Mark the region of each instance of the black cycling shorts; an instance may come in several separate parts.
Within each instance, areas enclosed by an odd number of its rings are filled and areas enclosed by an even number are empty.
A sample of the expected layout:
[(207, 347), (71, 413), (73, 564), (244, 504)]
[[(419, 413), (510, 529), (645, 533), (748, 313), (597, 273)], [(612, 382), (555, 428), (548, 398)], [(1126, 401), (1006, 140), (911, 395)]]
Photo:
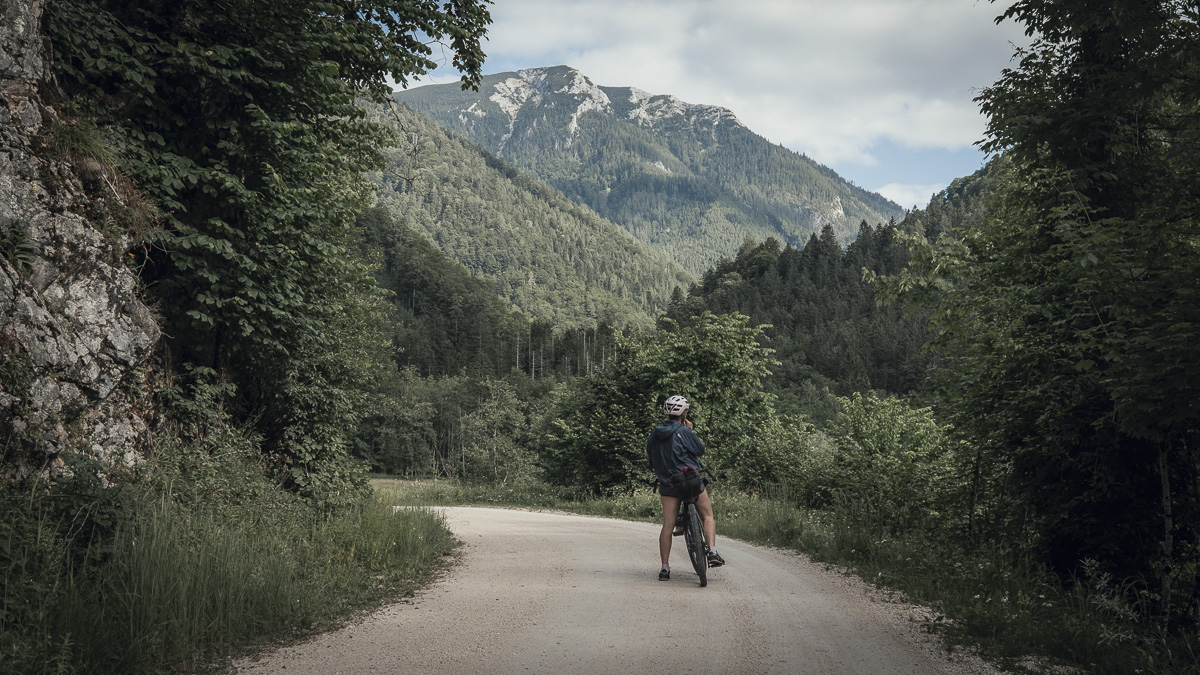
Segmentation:
[[(676, 488), (670, 485), (664, 484), (660, 481), (658, 486), (659, 494), (663, 496), (679, 498), (680, 496)], [(701, 493), (706, 492), (706, 486), (702, 486)]]

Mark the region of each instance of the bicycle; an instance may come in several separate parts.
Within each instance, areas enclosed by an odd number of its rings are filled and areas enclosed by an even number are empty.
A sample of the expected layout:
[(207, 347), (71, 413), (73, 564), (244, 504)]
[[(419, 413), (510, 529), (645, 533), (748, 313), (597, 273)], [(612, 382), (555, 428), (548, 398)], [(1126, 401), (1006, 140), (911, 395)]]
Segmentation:
[[(676, 536), (683, 534), (691, 563), (699, 578), (701, 588), (707, 586), (707, 577), (709, 544), (703, 531), (703, 522), (698, 513), (696, 503), (701, 492), (697, 492), (694, 496), (681, 500), (677, 517), (675, 530), (671, 535)], [(707, 467), (701, 466), (700, 473), (713, 477)], [(651, 482), (657, 486), (657, 479)]]
[(698, 495), (681, 501), (679, 514), (677, 518), (677, 528), (682, 526), (683, 534), (691, 563), (699, 578), (700, 587), (706, 587), (707, 583), (708, 556), (709, 546), (703, 531), (701, 519), (696, 508)]

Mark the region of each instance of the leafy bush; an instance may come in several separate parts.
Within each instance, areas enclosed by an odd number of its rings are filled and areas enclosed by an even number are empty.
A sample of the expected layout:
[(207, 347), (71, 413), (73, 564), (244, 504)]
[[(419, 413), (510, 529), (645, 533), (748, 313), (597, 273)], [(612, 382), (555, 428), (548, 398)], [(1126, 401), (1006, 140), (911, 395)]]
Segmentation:
[(843, 409), (830, 431), (837, 448), (830, 462), (809, 478), (819, 483), (832, 503), (855, 506), (871, 522), (885, 524), (898, 532), (919, 525), (934, 525), (945, 520), (956, 491), (954, 447), (947, 427), (937, 422), (930, 408), (915, 409), (893, 397), (881, 399), (856, 393), (850, 399), (842, 399)]
[(661, 404), (669, 395), (682, 394), (693, 404), (689, 415), (709, 450), (703, 460), (735, 482), (750, 482), (773, 467), (764, 466), (758, 438), (772, 416), (772, 397), (761, 390), (761, 381), (769, 372), (771, 350), (758, 344), (763, 326), (752, 327), (744, 315), (714, 315), (706, 312), (686, 325), (669, 322), (667, 328), (651, 334), (633, 334), (620, 342), (617, 353), (598, 374), (576, 381), (561, 389), (541, 434), (540, 454), (552, 482), (595, 491), (634, 484), (649, 472), (645, 449), (647, 434), (662, 417)]
[(5, 656), (0, 673), (149, 673), (164, 668), (193, 668), (237, 645), (310, 627), (404, 591), (430, 574), (454, 543), (441, 518), (421, 510), (394, 511), (391, 503), (372, 498), (330, 514), (280, 487), (263, 471), (252, 439), (231, 428), (221, 436), (228, 445), (187, 444), (168, 447), (115, 487), (101, 465), (89, 459), (72, 462), (70, 477), (50, 487), (2, 485), (0, 504), (7, 516), (0, 524), (0, 571), (5, 575), (0, 605), (0, 645)]

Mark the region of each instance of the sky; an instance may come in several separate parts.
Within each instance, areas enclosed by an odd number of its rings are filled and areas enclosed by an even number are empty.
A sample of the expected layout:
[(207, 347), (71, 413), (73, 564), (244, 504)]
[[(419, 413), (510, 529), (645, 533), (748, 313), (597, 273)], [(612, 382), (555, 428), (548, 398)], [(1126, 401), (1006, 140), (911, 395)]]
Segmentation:
[[(750, 130), (830, 167), (855, 184), (888, 197), (906, 208), (921, 207), (954, 179), (975, 172), (986, 159), (974, 144), (983, 138), (986, 121), (973, 99), (1009, 66), (1016, 46), (1030, 42), (1013, 21), (994, 22), (1007, 3), (982, 0), (497, 0), (490, 8), (493, 19), (485, 46), (485, 74), (556, 65), (573, 66), (600, 86), (634, 86), (654, 94), (671, 94), (687, 102), (728, 107)], [(435, 49), (435, 58), (448, 64), (412, 85), (452, 82), (458, 77), (448, 66), (451, 56)]]

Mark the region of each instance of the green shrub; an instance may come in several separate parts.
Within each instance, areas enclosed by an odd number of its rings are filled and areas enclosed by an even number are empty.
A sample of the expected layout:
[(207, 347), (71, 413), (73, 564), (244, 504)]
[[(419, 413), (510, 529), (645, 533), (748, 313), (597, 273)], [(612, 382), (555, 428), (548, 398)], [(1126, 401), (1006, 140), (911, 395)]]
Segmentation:
[(919, 526), (937, 527), (945, 523), (957, 492), (952, 441), (947, 427), (937, 423), (930, 408), (915, 409), (893, 397), (881, 399), (856, 393), (849, 399), (842, 399), (843, 409), (830, 430), (836, 448), (830, 461), (815, 462), (803, 488), (809, 493), (825, 492), (829, 504), (839, 504), (844, 512), (856, 514), (863, 522), (883, 525), (895, 532)]
[(651, 474), (645, 452), (647, 434), (663, 417), (660, 406), (669, 395), (682, 394), (693, 404), (689, 416), (709, 450), (703, 458), (706, 464), (725, 473), (733, 483), (754, 483), (761, 469), (758, 435), (772, 416), (772, 397), (761, 390), (761, 382), (774, 362), (770, 350), (759, 344), (763, 326), (749, 326), (749, 318), (741, 314), (714, 315), (707, 312), (683, 326), (670, 322), (658, 333), (636, 334), (620, 340), (616, 355), (596, 374), (562, 388), (540, 434), (540, 457), (547, 470), (548, 479), (556, 484), (599, 493), (612, 488), (628, 489)]
[(24, 223), (19, 222), (10, 226), (8, 230), (0, 236), (0, 256), (6, 260), (19, 272), (28, 273), (37, 259), (38, 249), (36, 244), (30, 237)]
[(430, 575), (455, 544), (441, 517), (420, 508), (396, 512), (391, 503), (372, 497), (331, 513), (276, 485), (260, 466), (254, 438), (233, 428), (216, 426), (199, 442), (167, 445), (132, 476), (114, 476), (93, 460), (72, 460), (68, 477), (52, 485), (2, 486), (0, 504), (8, 516), (0, 524), (0, 566), (5, 579), (0, 601), (2, 673), (149, 673), (165, 668), (193, 668), (242, 644), (301, 631), (410, 589)]

